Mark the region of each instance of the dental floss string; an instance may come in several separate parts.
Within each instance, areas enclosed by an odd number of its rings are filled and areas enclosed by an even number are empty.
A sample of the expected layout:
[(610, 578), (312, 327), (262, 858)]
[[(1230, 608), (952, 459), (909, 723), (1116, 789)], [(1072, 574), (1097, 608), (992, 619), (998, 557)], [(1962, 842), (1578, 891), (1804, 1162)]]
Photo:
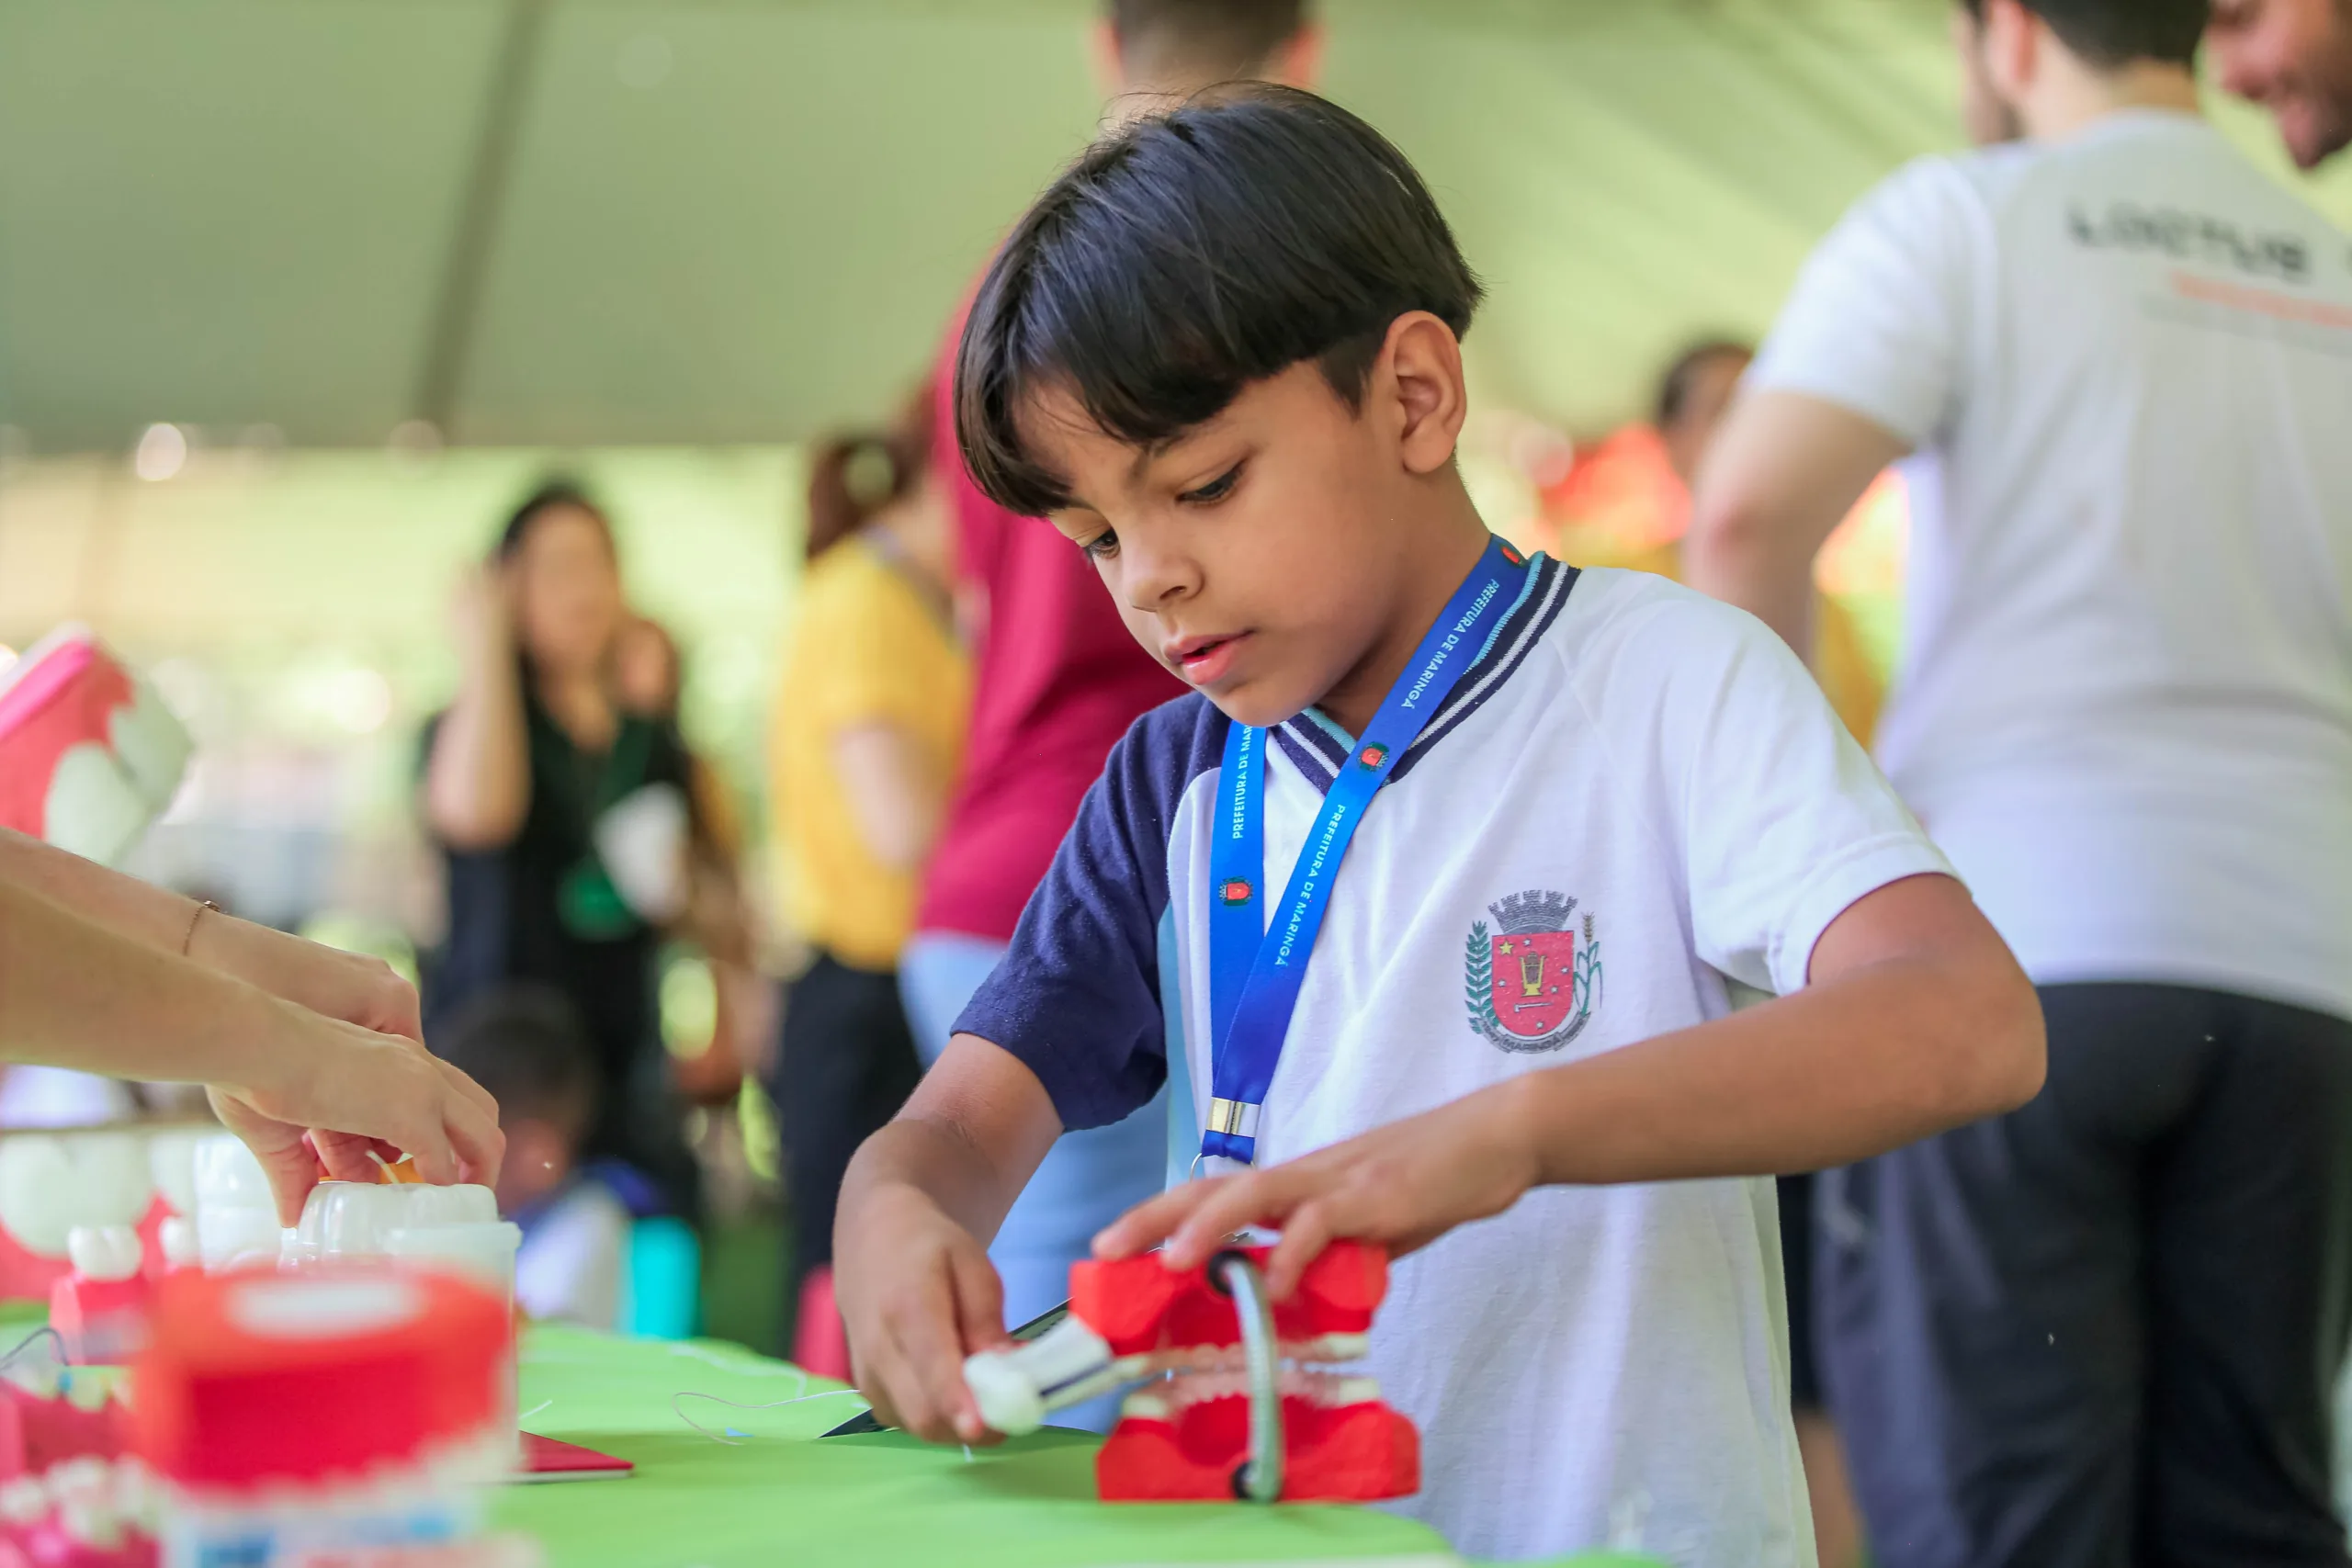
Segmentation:
[(680, 1391), (673, 1395), (673, 1412), (688, 1427), (706, 1437), (728, 1446), (741, 1446), (739, 1439), (747, 1435), (731, 1427), (724, 1428), (731, 1437), (713, 1432), (685, 1414), (680, 1403), (688, 1398), (703, 1399), (740, 1410), (763, 1410), (832, 1397), (858, 1396), (858, 1390), (841, 1389), (808, 1394), (804, 1393), (774, 1401), (755, 1403), (741, 1402), (696, 1391)]

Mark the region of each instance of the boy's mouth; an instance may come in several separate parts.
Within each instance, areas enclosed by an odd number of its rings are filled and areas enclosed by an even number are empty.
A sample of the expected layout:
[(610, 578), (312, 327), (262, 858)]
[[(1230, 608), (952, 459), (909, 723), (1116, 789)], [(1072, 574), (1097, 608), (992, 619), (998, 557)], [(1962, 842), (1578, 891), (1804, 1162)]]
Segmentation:
[(1211, 687), (1230, 674), (1240, 645), (1250, 634), (1246, 633), (1193, 637), (1165, 645), (1164, 654), (1186, 680), (1197, 687)]

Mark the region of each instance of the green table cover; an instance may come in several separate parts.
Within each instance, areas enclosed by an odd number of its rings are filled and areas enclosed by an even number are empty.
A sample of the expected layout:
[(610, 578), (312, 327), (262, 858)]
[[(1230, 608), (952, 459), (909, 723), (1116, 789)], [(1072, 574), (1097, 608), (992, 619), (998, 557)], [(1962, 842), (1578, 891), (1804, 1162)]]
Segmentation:
[[(853, 1393), (750, 1410), (694, 1398), (677, 1403), (694, 1421), (733, 1442), (696, 1433), (673, 1408), (673, 1395), (694, 1391), (752, 1405), (840, 1388), (729, 1345), (619, 1339), (548, 1325), (529, 1332), (523, 1351), (521, 1406), (526, 1428), (633, 1460), (639, 1472), (626, 1480), (508, 1486), (494, 1511), (497, 1524), (538, 1537), (550, 1568), (768, 1568), (780, 1563), (1034, 1568), (1070, 1565), (1376, 1562), (1434, 1565), (1456, 1561), (1426, 1528), (1372, 1509), (1317, 1506), (1104, 1505), (1093, 1500), (1093, 1436), (1051, 1430), (965, 1455), (890, 1433), (812, 1441), (864, 1406)], [(1628, 1559), (1585, 1558), (1577, 1568), (1639, 1568)]]

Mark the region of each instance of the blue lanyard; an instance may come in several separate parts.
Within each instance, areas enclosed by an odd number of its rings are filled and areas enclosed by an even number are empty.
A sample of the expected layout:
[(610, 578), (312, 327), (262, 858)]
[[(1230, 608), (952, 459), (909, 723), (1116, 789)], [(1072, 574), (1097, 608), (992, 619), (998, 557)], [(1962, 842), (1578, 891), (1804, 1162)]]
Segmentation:
[(1281, 905), (1269, 924), (1259, 887), (1264, 874), (1262, 800), (1268, 731), (1237, 724), (1230, 726), (1222, 761), (1211, 863), (1210, 915), (1212, 1088), (1201, 1154), (1251, 1162), (1261, 1108), (1271, 1085), (1340, 866), (1373, 797), (1482, 649), (1489, 627), (1516, 603), (1529, 569), (1521, 555), (1495, 537), (1427, 634), (1328, 791), (1321, 814), (1300, 850)]

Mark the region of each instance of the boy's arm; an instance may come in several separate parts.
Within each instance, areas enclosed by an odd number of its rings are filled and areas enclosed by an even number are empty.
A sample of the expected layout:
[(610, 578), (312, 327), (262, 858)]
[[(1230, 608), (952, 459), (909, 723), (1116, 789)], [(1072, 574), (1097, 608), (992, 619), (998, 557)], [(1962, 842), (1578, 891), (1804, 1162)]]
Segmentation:
[(1533, 1185), (1615, 1183), (1801, 1171), (1852, 1161), (2018, 1105), (2039, 1091), (2043, 1073), (2042, 1020), (2033, 990), (2008, 951), (1955, 880), (1923, 874), (1890, 884), (1853, 903), (1828, 926), (1813, 949), (1805, 989), (1725, 1018), (1520, 1077), (1289, 1164), (1177, 1189), (1136, 1209), (1097, 1238), (1098, 1256), (1129, 1256), (1167, 1236), (1170, 1267), (1198, 1266), (1233, 1229), (1258, 1223), (1283, 1228), (1269, 1282), (1284, 1295), (1310, 1259), (1333, 1237), (1368, 1238), (1409, 1252), (1460, 1224), (1502, 1212)]
[(1035, 1073), (1013, 1055), (976, 1035), (957, 1034), (898, 1116), (860, 1148), (843, 1179), (835, 1228), (835, 1291), (849, 1338), (856, 1381), (880, 1419), (930, 1440), (977, 1443), (990, 1438), (963, 1380), (965, 1356), (1006, 1342), (1001, 1286), (985, 1246), (1062, 1129), (1051, 1099)]

